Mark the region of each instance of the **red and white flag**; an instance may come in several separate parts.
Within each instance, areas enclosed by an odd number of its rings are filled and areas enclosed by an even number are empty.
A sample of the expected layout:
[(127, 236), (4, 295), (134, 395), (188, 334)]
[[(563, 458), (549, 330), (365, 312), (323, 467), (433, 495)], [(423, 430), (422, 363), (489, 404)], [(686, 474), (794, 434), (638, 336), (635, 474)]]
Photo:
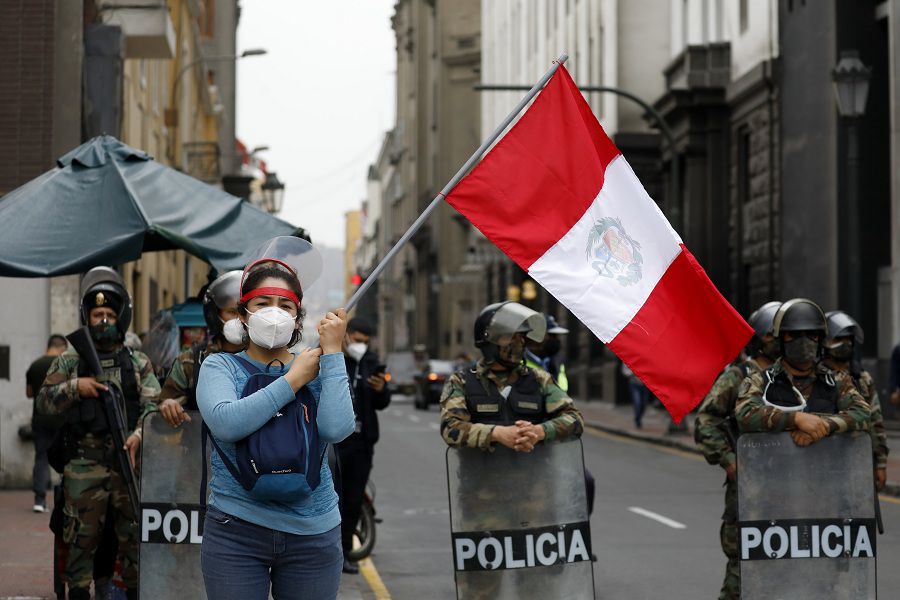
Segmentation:
[(561, 66), (525, 114), (449, 195), (447, 200), (489, 239), (572, 312), (630, 368), (664, 404), (678, 423), (705, 395), (724, 366), (736, 356), (752, 335), (752, 330), (721, 295), (642, 186), (624, 157), (605, 133), (565, 68)]

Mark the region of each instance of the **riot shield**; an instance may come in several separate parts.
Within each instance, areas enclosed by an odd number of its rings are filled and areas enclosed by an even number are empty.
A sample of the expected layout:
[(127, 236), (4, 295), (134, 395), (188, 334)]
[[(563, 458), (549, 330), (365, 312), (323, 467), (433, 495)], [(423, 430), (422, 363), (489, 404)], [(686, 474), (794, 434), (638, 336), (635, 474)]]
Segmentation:
[(458, 599), (594, 599), (591, 541), (587, 506), (582, 446), (580, 441), (537, 445), (532, 453), (519, 453), (500, 446), (490, 453), (468, 448), (449, 448), (446, 455), (454, 567)]
[(199, 501), (202, 464), (202, 418), (198, 411), (188, 411), (192, 421), (174, 429), (156, 412), (144, 418), (141, 473), (140, 568), (139, 588), (141, 597), (163, 599), (206, 598), (200, 562), (200, 549), (205, 511), (201, 509)]
[(744, 434), (739, 438), (737, 451), (738, 471), (739, 555), (741, 559), (741, 597), (746, 600), (868, 599), (876, 597), (876, 538), (872, 448), (869, 434), (863, 432), (831, 436), (807, 447), (798, 447), (787, 433)]

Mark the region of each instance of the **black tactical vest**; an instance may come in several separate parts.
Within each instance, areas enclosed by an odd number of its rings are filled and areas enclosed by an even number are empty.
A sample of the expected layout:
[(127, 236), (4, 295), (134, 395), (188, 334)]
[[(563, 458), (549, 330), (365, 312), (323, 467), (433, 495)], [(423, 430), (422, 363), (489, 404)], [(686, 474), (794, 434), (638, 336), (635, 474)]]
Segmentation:
[(518, 420), (524, 420), (537, 425), (547, 420), (546, 395), (542, 394), (539, 382), (532, 371), (528, 369), (525, 375), (519, 378), (512, 386), (508, 397), (504, 398), (493, 383), (488, 384), (489, 392), (471, 369), (464, 372), (466, 399), (467, 408), (474, 423), (502, 425), (512, 425)]
[[(110, 386), (110, 391), (123, 408), (129, 431), (126, 434), (135, 429), (141, 412), (139, 388), (134, 364), (129, 350), (124, 347), (114, 354), (99, 354), (100, 362), (105, 376), (119, 382), (125, 399), (119, 397), (119, 393), (114, 386)], [(79, 438), (88, 433), (102, 436), (110, 432), (110, 426), (107, 418), (103, 396), (99, 398), (83, 398), (67, 411), (67, 422), (73, 426)], [(79, 361), (77, 373), (78, 377), (87, 377), (91, 376), (83, 362)]]
[[(818, 372), (810, 394), (806, 400), (807, 404), (805, 412), (825, 414), (834, 414), (838, 412), (839, 391), (833, 379), (829, 376), (822, 376)], [(770, 403), (788, 407), (797, 405), (798, 401), (791, 382), (786, 373), (782, 371), (776, 376), (766, 392), (766, 398)]]

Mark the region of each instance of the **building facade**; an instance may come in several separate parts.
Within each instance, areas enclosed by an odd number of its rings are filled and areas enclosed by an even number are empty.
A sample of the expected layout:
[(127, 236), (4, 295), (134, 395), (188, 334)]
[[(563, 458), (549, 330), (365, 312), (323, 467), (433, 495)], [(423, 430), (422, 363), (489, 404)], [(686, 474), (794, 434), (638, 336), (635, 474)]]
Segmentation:
[[(140, 0), (136, 1), (52, 0), (1, 0), (0, 11), (4, 16), (0, 44), (4, 112), (0, 114), (3, 160), (0, 164), (0, 197), (53, 167), (57, 158), (93, 136), (106, 133), (200, 179), (214, 183), (222, 177), (220, 129), (225, 111), (234, 109), (234, 98), (223, 98), (215, 73), (203, 59), (217, 45), (234, 39), (238, 8), (235, 0)], [(32, 448), (17, 433), (30, 422), (32, 401), (25, 397), (24, 373), (31, 361), (42, 354), (49, 333), (67, 333), (78, 327), (79, 275), (46, 279), (1, 279), (2, 289), (16, 291), (0, 299), (0, 419), (0, 487), (27, 486), (31, 477)], [(118, 266), (134, 299), (135, 314), (132, 327), (135, 332), (145, 331), (158, 310), (196, 294), (207, 278), (208, 265), (180, 251), (149, 253), (140, 260)], [(234, 95), (233, 77), (226, 93)], [(176, 122), (172, 119), (173, 107), (180, 113)]]

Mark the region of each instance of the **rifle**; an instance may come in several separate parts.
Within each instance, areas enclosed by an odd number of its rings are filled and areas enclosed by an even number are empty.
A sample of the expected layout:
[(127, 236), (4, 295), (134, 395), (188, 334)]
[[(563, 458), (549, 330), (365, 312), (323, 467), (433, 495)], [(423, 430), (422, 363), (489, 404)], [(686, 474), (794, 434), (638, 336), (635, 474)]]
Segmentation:
[[(122, 475), (125, 481), (129, 497), (134, 513), (135, 519), (140, 519), (140, 495), (136, 477), (127, 452), (124, 447), (129, 432), (122, 406), (119, 402), (116, 394), (111, 389), (106, 391), (99, 391), (100, 398), (104, 406), (107, 419), (113, 439), (114, 450), (117, 457)], [(103, 375), (103, 369), (94, 343), (87, 326), (83, 326), (66, 337), (83, 361), (91, 375), (100, 380)]]

